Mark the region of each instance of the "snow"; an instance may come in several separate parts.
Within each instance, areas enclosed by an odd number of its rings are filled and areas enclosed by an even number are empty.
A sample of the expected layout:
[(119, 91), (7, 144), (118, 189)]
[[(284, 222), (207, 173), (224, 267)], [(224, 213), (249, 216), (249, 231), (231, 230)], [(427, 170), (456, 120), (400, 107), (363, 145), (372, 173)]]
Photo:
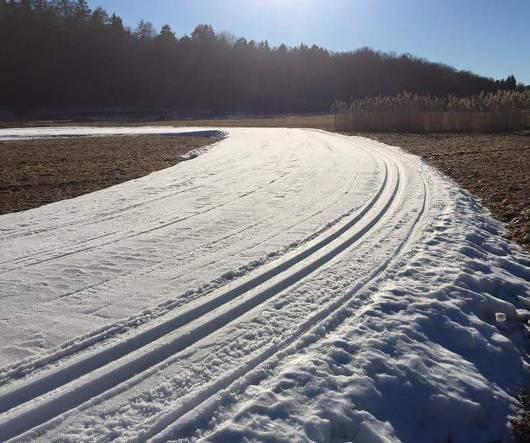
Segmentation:
[(127, 127), (116, 127), (66, 126), (64, 127), (27, 127), (29, 128), (0, 129), (0, 141), (7, 141), (31, 139), (78, 137), (83, 137), (88, 136), (93, 137), (98, 136), (151, 135), (174, 136), (182, 135), (189, 136), (197, 135), (199, 136), (214, 137), (224, 133), (216, 128), (176, 128), (169, 126), (149, 126)]
[(503, 238), (504, 227), (485, 212), (478, 201), (416, 157), (371, 140), (303, 129), (87, 128), (0, 129), (0, 139), (54, 136), (222, 131), (228, 136), (195, 159), (106, 190), (0, 218), (0, 295), (2, 302), (0, 325), (0, 439), (86, 441), (119, 440), (184, 441), (202, 439), (209, 441), (450, 441), (457, 442), (510, 440), (509, 417), (518, 411), (516, 396), (521, 385), (528, 382), (528, 322), (530, 318), (530, 256)]

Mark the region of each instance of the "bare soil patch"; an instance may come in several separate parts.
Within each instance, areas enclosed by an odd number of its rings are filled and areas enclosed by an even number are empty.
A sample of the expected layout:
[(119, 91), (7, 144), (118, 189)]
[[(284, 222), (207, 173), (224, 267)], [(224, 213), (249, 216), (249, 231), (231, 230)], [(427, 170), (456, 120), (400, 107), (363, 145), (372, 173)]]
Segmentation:
[(193, 136), (110, 136), (108, 137), (86, 137), (7, 141), (0, 142), (0, 214), (30, 209), (49, 203), (78, 196), (146, 175), (150, 173), (173, 165), (182, 160), (181, 156), (193, 150), (211, 143), (215, 139)]
[(114, 120), (43, 120), (22, 120), (0, 121), (0, 128), (55, 126), (121, 126), (163, 126), (186, 127), (200, 126), (221, 127), (271, 127), (294, 128), (309, 128), (322, 129), (332, 131), (335, 129), (335, 118), (334, 114), (320, 114), (316, 115), (289, 115), (244, 117), (236, 118), (182, 119), (161, 118), (155, 121), (145, 120), (118, 119)]
[(480, 198), (484, 204), (496, 218), (508, 224), (510, 237), (530, 252), (530, 134), (469, 135), (459, 134), (384, 134), (358, 134), (392, 145), (401, 147), (414, 154), (422, 156), (425, 160), (451, 177), (463, 187)]
[(256, 118), (224, 119), (200, 120), (177, 120), (164, 123), (176, 126), (191, 126), (248, 127), (269, 127), (292, 128), (308, 128), (321, 129), (330, 131), (334, 131), (335, 127), (335, 121), (333, 113), (324, 115), (290, 116), (284, 116)]

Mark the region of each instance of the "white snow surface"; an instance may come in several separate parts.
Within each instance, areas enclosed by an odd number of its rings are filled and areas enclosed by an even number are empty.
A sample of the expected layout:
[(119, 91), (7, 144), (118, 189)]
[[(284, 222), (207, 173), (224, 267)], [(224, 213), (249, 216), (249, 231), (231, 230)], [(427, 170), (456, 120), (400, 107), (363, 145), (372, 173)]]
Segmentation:
[(31, 139), (78, 137), (83, 137), (87, 136), (94, 137), (98, 136), (143, 135), (166, 135), (170, 136), (185, 135), (201, 135), (205, 136), (212, 135), (221, 131), (215, 128), (199, 128), (187, 127), (177, 128), (169, 126), (150, 126), (128, 127), (115, 127), (68, 126), (64, 127), (44, 127), (12, 128), (0, 129), (0, 141), (9, 141)]
[[(476, 442), (511, 441), (510, 417), (518, 411), (517, 393), (528, 381), (528, 326), (530, 303), (530, 256), (501, 236), (505, 228), (482, 209), (478, 201), (416, 156), (365, 138), (343, 136), (315, 130), (233, 128), (220, 130), (228, 136), (197, 158), (132, 181), (80, 197), (0, 217), (0, 441), (157, 441)], [(68, 128), (0, 129), (0, 140), (54, 136), (198, 132), (218, 128)]]

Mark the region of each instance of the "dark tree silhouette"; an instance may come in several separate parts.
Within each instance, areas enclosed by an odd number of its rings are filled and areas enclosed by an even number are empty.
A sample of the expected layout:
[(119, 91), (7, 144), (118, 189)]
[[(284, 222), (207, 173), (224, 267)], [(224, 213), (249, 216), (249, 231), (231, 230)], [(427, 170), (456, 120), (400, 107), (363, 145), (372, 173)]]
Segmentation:
[(392, 95), (406, 91), (423, 95), (443, 96), (450, 94), (460, 96), (518, 88), (515, 77), (511, 76), (504, 80), (495, 80), (420, 59), (408, 54), (398, 55), (383, 53), (367, 48), (345, 53), (331, 53), (322, 47), (303, 45), (291, 48), (283, 45), (272, 49), (267, 42), (254, 42), (225, 33), (217, 35), (210, 25), (201, 24), (188, 36), (178, 38), (167, 24), (158, 33), (152, 24), (142, 20), (134, 30), (125, 27), (121, 18), (100, 8), (91, 11), (86, 0), (0, 0), (0, 107), (17, 110), (73, 108), (78, 107), (96, 108), (112, 106), (134, 108), (165, 108), (177, 110), (240, 111), (265, 113), (280, 112), (326, 112), (336, 99), (346, 101), (367, 96)]

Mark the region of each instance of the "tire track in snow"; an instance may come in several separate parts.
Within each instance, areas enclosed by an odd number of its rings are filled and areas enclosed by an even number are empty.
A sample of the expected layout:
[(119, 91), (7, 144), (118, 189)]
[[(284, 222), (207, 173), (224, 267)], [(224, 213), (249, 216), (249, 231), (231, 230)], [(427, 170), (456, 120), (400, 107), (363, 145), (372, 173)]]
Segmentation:
[[(175, 353), (211, 334), (273, 296), (307, 276), (362, 238), (380, 221), (391, 205), (399, 188), (400, 180), (398, 168), (394, 186), (388, 191), (388, 165), (385, 160), (385, 179), (376, 197), (358, 214), (341, 228), (262, 274), (235, 288), (212, 298), (140, 334), (135, 335), (129, 342), (122, 342), (106, 351), (101, 351), (85, 360), (37, 378), (33, 383), (25, 383), (17, 389), (3, 393), (0, 397), (0, 403), (7, 412), (0, 419), (0, 434), (11, 438), (21, 434), (78, 406), (84, 402), (153, 367)], [(345, 235), (367, 215), (379, 200), (385, 190), (391, 194), (382, 207), (358, 230), (350, 236)], [(214, 309), (220, 312), (205, 323), (199, 320)], [(267, 287), (246, 298), (245, 293), (267, 284), (272, 283)], [(76, 380), (74, 387), (64, 384), (82, 375), (86, 373), (85, 380)], [(124, 357), (115, 363), (108, 363), (116, 360), (116, 352), (120, 348)], [(319, 255), (320, 251), (336, 240), (338, 244)], [(191, 324), (190, 328), (177, 334), (183, 326)], [(233, 304), (229, 303), (240, 296), (244, 299)], [(172, 339), (163, 339), (168, 334), (178, 335)], [(64, 387), (55, 393), (50, 391), (60, 386)], [(297, 268), (290, 272), (286, 272), (291, 268)], [(39, 395), (44, 397), (35, 400)], [(51, 395), (43, 395), (49, 391)]]
[[(168, 266), (168, 262), (180, 257), (184, 257), (191, 253), (200, 255), (200, 251), (206, 250), (212, 246), (227, 240), (264, 224), (270, 218), (266, 217), (261, 220), (235, 232), (199, 246), (190, 251), (186, 251), (182, 253), (176, 254), (161, 262), (142, 268), (138, 271), (130, 272), (85, 288), (80, 289), (64, 295), (57, 298), (66, 297), (77, 294), (83, 291), (97, 286), (101, 286), (118, 279), (132, 275), (146, 275), (166, 266)], [(258, 267), (267, 264), (272, 259), (277, 260), (283, 255), (289, 252), (294, 248), (302, 246), (319, 235), (328, 230), (353, 213), (352, 209), (329, 222), (320, 230), (301, 240), (294, 245), (290, 245), (282, 250), (277, 250), (269, 253), (270, 259), (257, 260), (253, 260), (253, 263), (261, 261), (257, 267), (249, 263), (243, 267), (249, 271), (241, 275), (237, 272), (239, 279), (251, 271), (255, 271)], [(358, 170), (357, 173), (348, 186), (348, 190), (344, 192), (335, 200), (293, 224), (283, 227), (282, 231), (264, 237), (255, 243), (250, 245), (247, 249), (262, 245), (288, 231), (321, 214), (342, 200), (350, 191), (356, 181), (358, 174)], [(216, 280), (222, 280), (226, 283), (230, 282), (221, 276), (220, 278), (205, 284), (204, 286), (212, 287), (208, 292), (201, 291), (201, 296), (218, 289), (223, 285), (216, 285)], [(236, 255), (241, 254), (244, 250), (237, 250)], [(2, 384), (0, 376), (0, 386)]]

